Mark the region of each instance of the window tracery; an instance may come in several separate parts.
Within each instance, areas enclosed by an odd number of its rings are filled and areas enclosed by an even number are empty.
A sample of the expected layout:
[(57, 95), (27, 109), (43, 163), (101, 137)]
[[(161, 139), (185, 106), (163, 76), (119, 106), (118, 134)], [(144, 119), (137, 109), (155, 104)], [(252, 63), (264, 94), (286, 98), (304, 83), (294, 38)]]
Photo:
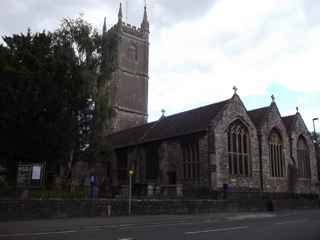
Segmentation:
[(239, 120), (234, 121), (229, 127), (228, 132), (228, 150), (229, 170), (229, 174), (232, 175), (247, 176), (251, 176), (251, 166), (249, 150), (249, 136), (247, 127)]
[(271, 167), (271, 176), (274, 177), (284, 177), (284, 159), (283, 144), (282, 139), (279, 133), (274, 129), (271, 132), (269, 139), (269, 156)]
[(311, 176), (310, 162), (309, 153), (308, 147), (305, 140), (302, 136), (300, 136), (297, 143), (297, 150), (298, 168), (298, 176), (301, 178), (310, 178)]

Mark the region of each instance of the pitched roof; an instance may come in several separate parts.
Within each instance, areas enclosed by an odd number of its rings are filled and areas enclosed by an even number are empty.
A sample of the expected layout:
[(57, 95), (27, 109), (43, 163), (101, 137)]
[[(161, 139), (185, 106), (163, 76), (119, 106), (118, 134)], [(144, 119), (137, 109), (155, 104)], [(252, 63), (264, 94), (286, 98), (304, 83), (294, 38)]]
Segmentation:
[(288, 116), (282, 117), (283, 122), (288, 132), (291, 131), (293, 124), (296, 118), (296, 117), (295, 113), (294, 115), (290, 115)]
[(266, 106), (268, 107), (264, 107), (256, 109), (255, 109), (248, 111), (248, 113), (252, 121), (255, 125), (256, 127), (260, 127), (264, 120), (265, 120), (270, 107), (271, 106)]
[(207, 129), (210, 122), (224, 107), (228, 103), (229, 99), (224, 101), (176, 114), (162, 118), (157, 121), (152, 122), (147, 124), (117, 132), (108, 136), (107, 135), (107, 140), (111, 141), (111, 143), (114, 148), (118, 148), (153, 141), (171, 138), (174, 137), (203, 131)]

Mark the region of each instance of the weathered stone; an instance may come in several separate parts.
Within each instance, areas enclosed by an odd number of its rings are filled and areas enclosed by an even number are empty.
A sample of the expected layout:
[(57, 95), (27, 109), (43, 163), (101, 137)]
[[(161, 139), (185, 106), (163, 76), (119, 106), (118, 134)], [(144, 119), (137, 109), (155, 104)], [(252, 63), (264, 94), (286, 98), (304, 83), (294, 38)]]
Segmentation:
[[(112, 63), (115, 67), (111, 79), (108, 79), (111, 96), (111, 105), (113, 113), (111, 121), (112, 129), (113, 132), (144, 124), (147, 122), (148, 94), (148, 86), (149, 46), (149, 33), (147, 29), (142, 29), (120, 22), (110, 29), (106, 34), (104, 41), (109, 41), (115, 39), (108, 36), (114, 35), (117, 42), (117, 47), (116, 56), (110, 57), (107, 59), (110, 61), (116, 61)], [(109, 132), (103, 133), (108, 135)], [(108, 42), (104, 43), (108, 46)]]
[[(64, 218), (89, 217), (123, 216), (128, 214), (128, 200), (101, 199), (99, 200), (26, 200), (22, 201), (18, 200), (0, 200), (0, 221), (26, 220)], [(193, 214), (206, 213), (250, 211), (263, 211), (267, 210), (267, 201), (263, 199), (226, 200), (185, 200), (181, 199), (175, 200), (170, 199), (164, 200), (146, 199), (142, 200), (132, 199), (132, 214), (137, 215), (175, 214)], [(319, 208), (319, 200), (302, 198), (298, 199), (284, 199), (272, 199), (273, 208), (277, 210), (283, 209), (302, 208)]]

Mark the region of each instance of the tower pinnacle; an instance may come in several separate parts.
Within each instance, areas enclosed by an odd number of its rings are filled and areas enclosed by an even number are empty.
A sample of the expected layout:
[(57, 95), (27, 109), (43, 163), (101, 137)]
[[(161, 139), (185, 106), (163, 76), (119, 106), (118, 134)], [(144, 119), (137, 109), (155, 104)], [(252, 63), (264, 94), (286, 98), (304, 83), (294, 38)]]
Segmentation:
[(102, 33), (103, 32), (104, 35), (106, 32), (106, 17), (104, 17), (103, 29)]
[(118, 22), (122, 22), (122, 16), (123, 18), (122, 11), (122, 3), (120, 3), (118, 15)]
[(143, 20), (141, 24), (141, 27), (144, 31), (149, 32), (149, 23), (147, 13), (146, 0), (145, 2), (144, 11)]

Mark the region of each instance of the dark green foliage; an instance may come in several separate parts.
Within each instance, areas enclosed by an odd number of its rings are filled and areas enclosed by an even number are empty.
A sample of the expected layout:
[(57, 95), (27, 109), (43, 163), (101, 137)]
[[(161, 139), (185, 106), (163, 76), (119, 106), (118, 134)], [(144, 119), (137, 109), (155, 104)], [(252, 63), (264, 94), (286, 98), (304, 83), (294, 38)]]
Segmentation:
[(93, 135), (91, 153), (92, 151), (92, 157), (98, 161), (102, 161), (107, 159), (110, 155), (111, 151), (111, 147), (103, 138), (109, 130), (111, 122), (110, 121), (112, 117), (112, 112), (110, 98), (110, 90), (109, 81), (111, 77), (112, 72), (114, 72), (116, 65), (117, 51), (118, 35), (112, 32), (107, 34), (103, 33), (101, 40), (101, 44), (99, 50), (101, 55), (100, 70), (100, 74), (98, 75), (95, 92), (96, 92), (94, 102), (95, 100), (95, 124), (94, 129), (95, 131)]
[(53, 190), (41, 189), (39, 190), (33, 190), (31, 193), (31, 198), (34, 199), (88, 199), (90, 195), (89, 194), (89, 189), (83, 189), (79, 191), (73, 191), (73, 192), (58, 190)]
[(0, 196), (2, 196), (8, 192), (9, 188), (8, 184), (7, 183), (3, 177), (1, 175), (0, 178)]
[[(58, 164), (72, 164), (73, 159), (78, 160), (82, 158), (85, 160), (92, 159), (97, 125), (95, 121), (99, 118), (96, 112), (99, 69), (102, 61), (102, 36), (80, 17), (74, 20), (70, 19), (64, 19), (59, 29), (54, 32), (31, 33), (29, 29), (27, 34), (23, 34), (3, 37), (5, 45), (0, 45), (0, 141), (1, 146), (0, 155), (0, 163), (6, 166), (9, 171), (8, 181), (14, 184), (16, 162), (46, 162), (49, 174), (55, 172)], [(103, 106), (102, 112), (106, 110), (109, 106)], [(107, 99), (108, 97), (105, 93), (102, 98)]]
[(320, 133), (314, 132), (311, 133), (313, 138), (315, 142), (319, 144), (320, 142)]

